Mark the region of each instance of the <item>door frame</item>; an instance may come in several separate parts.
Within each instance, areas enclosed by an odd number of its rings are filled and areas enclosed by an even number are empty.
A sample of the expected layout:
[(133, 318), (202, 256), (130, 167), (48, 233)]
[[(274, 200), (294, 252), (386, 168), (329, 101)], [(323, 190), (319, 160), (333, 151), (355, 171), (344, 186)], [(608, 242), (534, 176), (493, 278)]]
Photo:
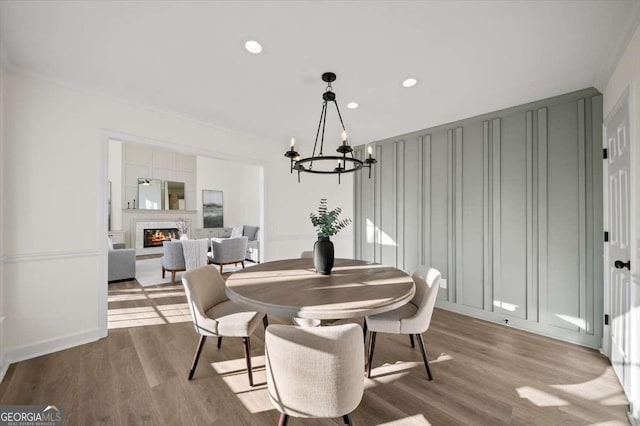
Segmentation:
[[(639, 245), (637, 216), (638, 200), (636, 195), (637, 187), (637, 149), (639, 148), (636, 144), (640, 122), (636, 112), (637, 108), (635, 96), (637, 92), (637, 83), (633, 82), (624, 89), (602, 125), (603, 138), (602, 139), (603, 147), (606, 147), (606, 124), (621, 107), (626, 103), (629, 110), (629, 173), (630, 177), (629, 192), (629, 219), (631, 274), (631, 297), (633, 302), (635, 292), (634, 289), (640, 279), (640, 270), (638, 266), (638, 255)], [(628, 415), (630, 423), (636, 424), (640, 418), (640, 369), (637, 365), (640, 361), (640, 314), (637, 309), (632, 308), (630, 312), (630, 328), (629, 332), (632, 337), (629, 347), (629, 358), (631, 365), (629, 384), (629, 389), (624, 389), (630, 403)], [(603, 297), (604, 312), (609, 313), (611, 285), (607, 271), (609, 266), (609, 248), (605, 243), (603, 260), (605, 273), (603, 279), (604, 286)], [(603, 161), (603, 222), (608, 225), (608, 210), (609, 195), (607, 182), (609, 169), (607, 161)], [(611, 325), (603, 325), (601, 352), (610, 359), (611, 355)]]
[[(630, 218), (629, 225), (630, 238), (631, 280), (638, 272), (637, 252), (638, 244), (636, 238), (637, 233), (636, 213), (637, 209), (636, 190), (637, 183), (636, 158), (636, 135), (638, 123), (636, 117), (634, 97), (635, 89), (633, 82), (623, 90), (615, 104), (604, 120), (602, 128), (602, 139), (603, 149), (608, 147), (606, 135), (607, 128), (606, 124), (626, 103), (629, 113), (629, 129), (630, 181), (629, 214)], [(609, 298), (610, 284), (608, 271), (610, 258), (608, 245), (604, 243), (603, 254), (603, 300), (604, 314), (611, 314), (611, 302)], [(603, 161), (603, 223), (605, 227), (605, 231), (609, 231), (608, 227), (609, 217), (608, 161)], [(610, 359), (611, 353), (611, 325), (606, 325), (603, 320), (603, 335), (601, 352)], [(640, 333), (640, 327), (634, 327), (633, 323), (631, 333)]]

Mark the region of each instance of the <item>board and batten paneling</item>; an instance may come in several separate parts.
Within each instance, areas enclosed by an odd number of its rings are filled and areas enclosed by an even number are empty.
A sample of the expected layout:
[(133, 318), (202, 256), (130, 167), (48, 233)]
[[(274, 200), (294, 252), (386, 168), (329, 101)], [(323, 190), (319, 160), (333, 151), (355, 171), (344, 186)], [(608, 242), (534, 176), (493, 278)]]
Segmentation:
[[(409, 272), (422, 264), (437, 268), (444, 275), (436, 303), (439, 307), (593, 347), (599, 347), (602, 333), (602, 165), (601, 149), (602, 97), (594, 88), (575, 92), (372, 143), (377, 162), (369, 179), (365, 172), (354, 178), (355, 254), (357, 258), (393, 265)], [(356, 158), (365, 159), (367, 146), (355, 148)]]

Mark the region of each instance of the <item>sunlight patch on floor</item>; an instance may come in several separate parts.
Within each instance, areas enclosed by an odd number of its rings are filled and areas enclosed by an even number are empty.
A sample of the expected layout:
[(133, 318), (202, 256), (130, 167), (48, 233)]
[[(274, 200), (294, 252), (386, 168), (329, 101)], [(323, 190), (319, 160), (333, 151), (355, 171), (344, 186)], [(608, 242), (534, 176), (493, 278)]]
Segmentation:
[(108, 302), (134, 301), (135, 300), (143, 300), (147, 299), (147, 296), (143, 294), (119, 294), (115, 295), (109, 295), (108, 298)]
[(108, 328), (113, 329), (154, 325), (171, 323), (190, 322), (192, 319), (187, 304), (178, 304), (141, 307), (110, 309), (108, 311)]
[(454, 360), (452, 359), (454, 358), (450, 355), (445, 353), (443, 353), (439, 355), (437, 359), (433, 360), (429, 360), (429, 365), (442, 362)]
[(539, 407), (544, 407), (565, 406), (570, 405), (568, 402), (556, 396), (535, 388), (526, 386), (515, 389), (520, 397), (529, 400), (533, 404)]
[(431, 425), (431, 423), (427, 420), (423, 414), (419, 414), (407, 417), (389, 422), (381, 423), (377, 426), (400, 426), (423, 425)]
[(410, 370), (419, 365), (423, 365), (423, 362), (407, 362), (399, 361), (392, 364), (388, 363), (372, 368), (371, 373), (371, 378), (365, 379), (365, 384), (364, 386), (365, 390), (372, 388), (380, 384), (388, 384), (398, 380), (408, 374), (412, 373)]
[(265, 359), (264, 355), (251, 357), (254, 386), (250, 387), (249, 385), (245, 358), (240, 358), (210, 363), (214, 370), (220, 375), (230, 391), (232, 391), (249, 412), (254, 413), (276, 410), (269, 400), (266, 380)]
[(616, 382), (615, 372), (612, 367), (607, 367), (603, 373), (599, 377), (582, 383), (561, 385), (551, 385), (551, 387), (558, 390), (579, 398), (594, 401), (599, 401), (603, 405), (626, 405), (628, 402), (618, 387), (611, 384)]

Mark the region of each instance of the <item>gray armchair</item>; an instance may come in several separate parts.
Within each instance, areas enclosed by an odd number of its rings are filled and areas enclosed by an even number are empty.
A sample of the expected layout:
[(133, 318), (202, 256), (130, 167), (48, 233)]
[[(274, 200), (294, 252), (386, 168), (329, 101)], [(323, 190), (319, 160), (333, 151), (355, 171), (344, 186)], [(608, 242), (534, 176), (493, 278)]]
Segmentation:
[(238, 238), (227, 238), (223, 239), (213, 238), (211, 239), (212, 255), (209, 259), (209, 263), (219, 265), (220, 269), (220, 273), (222, 273), (223, 265), (236, 264), (241, 263), (243, 270), (245, 266), (244, 262), (247, 249), (248, 239), (246, 236)]
[(126, 249), (124, 244), (119, 243), (113, 244), (113, 248), (108, 251), (108, 282), (127, 279), (132, 279), (135, 277), (136, 263), (136, 249)]
[(162, 278), (165, 278), (165, 272), (167, 271), (171, 272), (172, 276), (171, 280), (174, 284), (176, 272), (186, 270), (182, 242), (180, 241), (163, 241), (163, 248), (164, 254), (161, 260), (162, 272)]
[(255, 263), (260, 263), (259, 250), (259, 232), (260, 228), (256, 226), (243, 225), (243, 236), (246, 236), (248, 238), (248, 242), (245, 257), (246, 260), (249, 260)]

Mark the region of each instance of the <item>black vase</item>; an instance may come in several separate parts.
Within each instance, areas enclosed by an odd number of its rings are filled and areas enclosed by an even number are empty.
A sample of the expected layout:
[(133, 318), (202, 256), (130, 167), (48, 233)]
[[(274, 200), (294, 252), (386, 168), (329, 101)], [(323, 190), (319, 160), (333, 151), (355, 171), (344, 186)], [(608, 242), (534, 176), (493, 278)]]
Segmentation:
[(317, 273), (324, 275), (329, 275), (334, 264), (334, 248), (333, 244), (328, 237), (318, 237), (318, 239), (314, 245), (314, 265)]

